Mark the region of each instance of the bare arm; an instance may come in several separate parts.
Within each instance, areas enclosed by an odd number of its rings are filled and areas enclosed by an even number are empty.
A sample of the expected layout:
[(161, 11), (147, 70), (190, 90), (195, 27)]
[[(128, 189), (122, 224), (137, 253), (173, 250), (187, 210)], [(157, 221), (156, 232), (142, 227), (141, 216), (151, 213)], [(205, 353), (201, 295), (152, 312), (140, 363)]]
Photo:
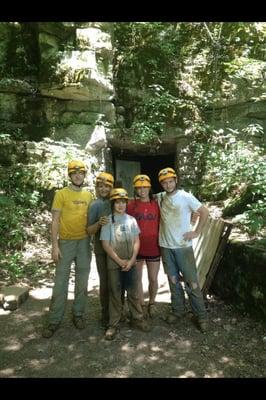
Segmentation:
[(199, 215), (199, 217), (198, 222), (194, 231), (192, 231), (184, 233), (183, 238), (184, 236), (184, 240), (190, 240), (195, 238), (198, 237), (204, 226), (207, 220), (209, 213), (208, 209), (204, 206), (202, 206), (196, 211)]
[(115, 262), (117, 264), (122, 268), (126, 265), (126, 263), (128, 260), (121, 259), (113, 249), (107, 240), (101, 240), (103, 248), (110, 258), (112, 258)]
[(61, 256), (61, 253), (59, 248), (58, 241), (59, 228), (60, 222), (59, 224), (60, 219), (60, 215), (61, 211), (59, 210), (52, 210), (52, 222), (51, 229), (52, 249), (52, 258), (55, 262), (59, 262), (58, 261)]

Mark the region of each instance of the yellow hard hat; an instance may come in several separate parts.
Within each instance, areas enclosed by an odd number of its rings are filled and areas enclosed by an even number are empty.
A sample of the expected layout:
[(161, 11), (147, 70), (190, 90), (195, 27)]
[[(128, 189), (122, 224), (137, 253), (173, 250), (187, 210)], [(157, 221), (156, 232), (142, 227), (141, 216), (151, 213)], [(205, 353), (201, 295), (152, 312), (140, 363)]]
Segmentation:
[(169, 168), (165, 168), (159, 171), (158, 176), (160, 184), (163, 180), (164, 180), (168, 178), (177, 178), (175, 171), (172, 168), (168, 167)]
[(114, 182), (114, 178), (112, 174), (104, 172), (101, 172), (96, 178), (96, 184), (99, 183), (103, 183), (112, 187), (113, 187)]
[(73, 160), (68, 163), (68, 174), (70, 174), (76, 171), (83, 171), (85, 174), (87, 170), (86, 168), (86, 165), (81, 161), (77, 160)]
[(142, 187), (146, 187), (150, 188), (151, 187), (151, 183), (150, 179), (147, 175), (139, 174), (141, 175), (136, 175), (133, 180), (133, 184), (135, 188)]
[(110, 196), (110, 200), (123, 199), (128, 200), (128, 194), (126, 190), (122, 188), (115, 188), (111, 190)]

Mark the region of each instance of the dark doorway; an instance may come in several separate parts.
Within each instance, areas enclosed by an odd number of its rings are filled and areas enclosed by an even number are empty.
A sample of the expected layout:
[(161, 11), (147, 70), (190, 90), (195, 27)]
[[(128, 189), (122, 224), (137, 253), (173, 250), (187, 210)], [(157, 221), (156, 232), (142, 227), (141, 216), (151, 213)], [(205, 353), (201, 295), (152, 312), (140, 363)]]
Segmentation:
[(151, 179), (153, 192), (156, 193), (162, 191), (162, 187), (160, 185), (158, 181), (158, 172), (162, 169), (166, 167), (170, 167), (175, 168), (175, 153), (165, 154), (164, 155), (148, 156), (134, 154), (126, 151), (115, 151), (113, 148), (113, 160), (114, 172), (116, 179), (117, 177), (116, 164), (116, 160), (134, 161), (138, 161), (140, 164), (140, 173), (148, 175)]

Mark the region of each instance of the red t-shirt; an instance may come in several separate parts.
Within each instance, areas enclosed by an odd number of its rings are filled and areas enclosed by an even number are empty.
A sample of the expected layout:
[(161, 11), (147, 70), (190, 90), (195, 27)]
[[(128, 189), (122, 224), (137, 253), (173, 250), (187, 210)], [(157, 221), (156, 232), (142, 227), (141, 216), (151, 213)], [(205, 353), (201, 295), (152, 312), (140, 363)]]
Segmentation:
[(127, 208), (127, 213), (135, 218), (141, 231), (140, 236), (140, 244), (139, 255), (144, 256), (153, 256), (155, 257), (160, 255), (160, 250), (158, 242), (159, 231), (160, 211), (159, 207), (156, 201), (154, 200), (146, 202), (143, 202), (138, 199), (129, 201)]

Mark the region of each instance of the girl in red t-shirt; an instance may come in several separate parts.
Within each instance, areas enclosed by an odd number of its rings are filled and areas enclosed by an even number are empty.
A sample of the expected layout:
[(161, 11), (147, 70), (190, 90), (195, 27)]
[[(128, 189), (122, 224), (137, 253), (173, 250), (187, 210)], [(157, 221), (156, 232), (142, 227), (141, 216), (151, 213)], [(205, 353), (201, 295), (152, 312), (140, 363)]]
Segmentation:
[(135, 217), (136, 220), (141, 231), (140, 236), (140, 249), (137, 257), (138, 289), (139, 295), (142, 307), (145, 307), (144, 297), (142, 283), (142, 274), (144, 262), (146, 262), (148, 274), (149, 287), (148, 285), (149, 294), (148, 313), (151, 318), (153, 318), (155, 314), (155, 299), (158, 288), (158, 275), (160, 264), (160, 250), (158, 242), (159, 231), (160, 211), (157, 201), (153, 199), (151, 188), (151, 183), (150, 178), (146, 175), (136, 175), (133, 181), (135, 192), (135, 199), (130, 201), (127, 206), (127, 213)]

